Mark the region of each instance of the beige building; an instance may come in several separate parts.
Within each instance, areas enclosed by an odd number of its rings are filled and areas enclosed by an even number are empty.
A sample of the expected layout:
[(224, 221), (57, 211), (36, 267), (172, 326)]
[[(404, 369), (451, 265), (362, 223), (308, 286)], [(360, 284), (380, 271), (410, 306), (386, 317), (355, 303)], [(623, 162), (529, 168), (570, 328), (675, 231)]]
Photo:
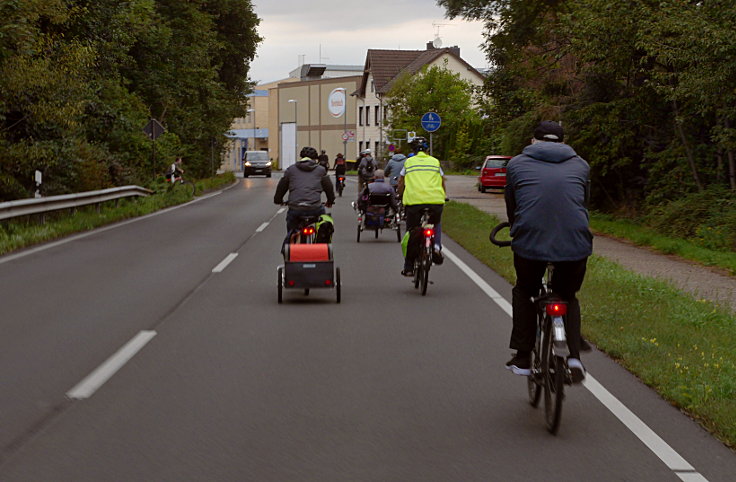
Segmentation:
[(356, 98), (350, 94), (358, 88), (361, 76), (345, 77), (311, 80), (279, 84), (277, 95), (279, 127), (278, 133), (279, 155), (279, 167), (284, 168), (295, 162), (299, 150), (305, 146), (311, 146), (319, 150), (325, 150), (332, 164), (337, 153), (343, 153), (347, 161), (356, 159), (357, 148), (355, 147), (356, 111)]

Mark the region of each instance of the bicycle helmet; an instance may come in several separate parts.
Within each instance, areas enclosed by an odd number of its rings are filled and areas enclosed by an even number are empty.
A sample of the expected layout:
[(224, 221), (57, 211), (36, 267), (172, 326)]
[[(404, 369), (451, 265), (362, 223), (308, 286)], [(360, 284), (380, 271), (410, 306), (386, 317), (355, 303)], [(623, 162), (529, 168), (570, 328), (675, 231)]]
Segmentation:
[(309, 158), (315, 160), (319, 157), (317, 152), (315, 148), (308, 146), (305, 147), (301, 149), (300, 156), (302, 158)]
[(416, 153), (422, 151), (426, 151), (429, 149), (429, 145), (424, 137), (415, 137), (410, 143), (412, 150)]

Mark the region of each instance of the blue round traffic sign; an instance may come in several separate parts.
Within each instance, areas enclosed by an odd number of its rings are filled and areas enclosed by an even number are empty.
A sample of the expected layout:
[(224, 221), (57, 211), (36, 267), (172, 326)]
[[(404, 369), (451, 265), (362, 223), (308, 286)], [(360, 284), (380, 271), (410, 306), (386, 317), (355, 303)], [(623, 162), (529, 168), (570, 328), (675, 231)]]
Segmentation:
[(432, 132), (436, 131), (440, 128), (441, 124), (441, 118), (437, 113), (433, 112), (427, 112), (422, 116), (421, 120), (421, 124), (423, 129), (428, 132)]

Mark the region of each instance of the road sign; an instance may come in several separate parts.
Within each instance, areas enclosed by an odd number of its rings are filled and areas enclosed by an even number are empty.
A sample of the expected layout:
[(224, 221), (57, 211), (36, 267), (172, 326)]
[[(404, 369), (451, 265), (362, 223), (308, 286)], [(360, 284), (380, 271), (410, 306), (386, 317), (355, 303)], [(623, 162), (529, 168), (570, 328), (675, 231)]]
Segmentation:
[(348, 133), (346, 132), (344, 133), (343, 133), (341, 137), (343, 141), (347, 141), (350, 137)]
[(390, 152), (394, 152), (395, 150), (395, 146), (394, 144), (390, 144), (388, 147), (388, 149)]
[(150, 139), (154, 140), (158, 137), (165, 132), (165, 128), (155, 119), (152, 118), (146, 125), (143, 129), (143, 131)]
[(413, 140), (416, 136), (416, 132), (412, 131), (408, 131), (410, 132), (407, 132), (407, 142), (412, 142)]
[(437, 113), (433, 112), (427, 112), (422, 116), (421, 121), (422, 128), (426, 131), (431, 133), (436, 131), (440, 128), (441, 124), (441, 118)]

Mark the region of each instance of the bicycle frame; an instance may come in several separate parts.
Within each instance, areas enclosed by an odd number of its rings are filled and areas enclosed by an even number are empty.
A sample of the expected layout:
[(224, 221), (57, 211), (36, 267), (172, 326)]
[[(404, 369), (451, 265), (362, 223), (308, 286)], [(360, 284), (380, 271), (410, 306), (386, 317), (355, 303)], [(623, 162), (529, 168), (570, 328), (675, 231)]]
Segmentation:
[(428, 277), (432, 262), (432, 256), (435, 240), (435, 234), (434, 225), (429, 223), (429, 210), (425, 208), (423, 211), (420, 224), (422, 231), (421, 246), (418, 254), (414, 261), (414, 284), (417, 289), (421, 284), (421, 294), (426, 296), (427, 287), (429, 283)]

